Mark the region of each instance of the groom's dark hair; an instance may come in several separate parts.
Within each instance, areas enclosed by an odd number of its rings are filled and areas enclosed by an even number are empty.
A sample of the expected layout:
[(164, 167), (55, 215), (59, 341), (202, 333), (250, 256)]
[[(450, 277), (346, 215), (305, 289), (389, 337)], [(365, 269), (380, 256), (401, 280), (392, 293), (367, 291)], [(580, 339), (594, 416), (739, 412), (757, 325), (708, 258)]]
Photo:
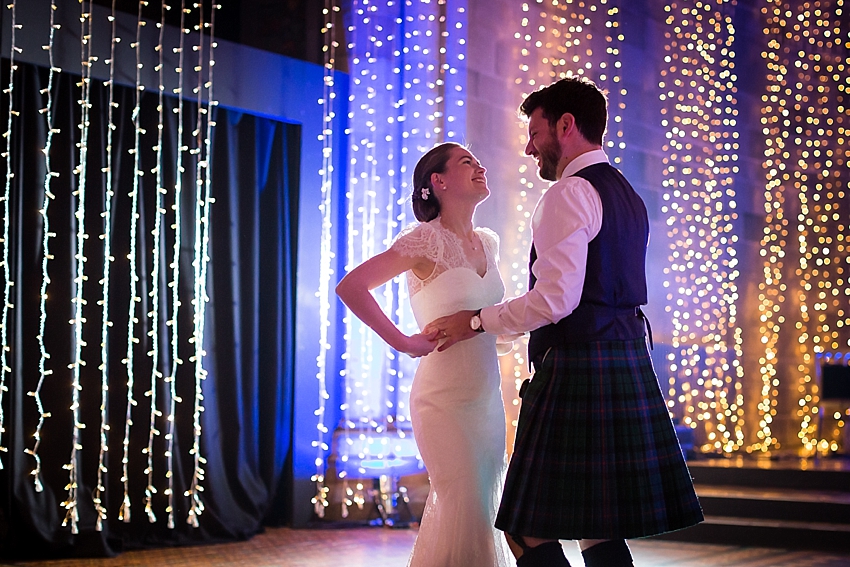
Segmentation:
[(542, 116), (548, 120), (550, 127), (554, 127), (563, 114), (568, 113), (573, 115), (577, 129), (587, 141), (601, 146), (607, 123), (607, 102), (605, 94), (590, 80), (584, 77), (568, 77), (541, 88), (529, 95), (521, 104), (519, 111), (528, 118), (538, 108), (542, 108)]
[(452, 142), (445, 142), (434, 147), (422, 156), (416, 164), (413, 175), (412, 207), (414, 215), (419, 222), (428, 222), (438, 217), (441, 211), (441, 207), (431, 180), (432, 173), (445, 173), (451, 153), (455, 148), (464, 148), (459, 144)]

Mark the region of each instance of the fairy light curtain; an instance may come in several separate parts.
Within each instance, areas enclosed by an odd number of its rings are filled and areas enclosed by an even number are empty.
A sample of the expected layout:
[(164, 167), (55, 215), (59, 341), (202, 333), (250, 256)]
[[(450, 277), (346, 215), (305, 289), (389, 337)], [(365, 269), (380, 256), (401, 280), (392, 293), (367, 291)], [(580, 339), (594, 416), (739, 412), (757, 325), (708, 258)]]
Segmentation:
[(736, 49), (734, 19), (737, 1), (696, 1), (675, 2), (665, 6), (664, 66), (660, 72), (661, 125), (667, 133), (663, 151), (663, 203), (660, 209), (668, 227), (669, 265), (664, 268), (665, 310), (672, 318), (672, 342), (661, 379), (672, 413), (681, 423), (695, 431), (695, 439), (703, 451), (732, 453), (744, 447), (742, 334), (738, 311), (738, 216), (734, 178), (738, 170), (738, 130)]
[[(622, 158), (626, 145), (624, 140), (623, 119), (628, 97), (622, 78), (622, 53), (625, 37), (621, 24), (622, 11), (618, 3), (610, 0), (575, 1), (571, 0), (535, 0), (518, 4), (514, 11), (513, 49), (515, 65), (512, 79), (517, 104), (530, 93), (561, 78), (575, 75), (588, 77), (607, 92), (609, 104), (609, 120), (604, 149), (615, 166), (622, 167)], [(528, 282), (528, 252), (531, 247), (530, 220), (534, 207), (550, 183), (539, 179), (533, 161), (523, 154), (527, 141), (527, 126), (517, 120), (513, 144), (518, 150), (516, 157), (516, 176), (521, 188), (506, 191), (508, 216), (500, 232), (503, 276), (505, 280), (507, 297), (518, 296), (525, 292)], [(525, 348), (516, 347), (511, 354), (500, 358), (503, 377), (510, 377), (510, 384), (502, 380), (508, 401), (508, 447), (512, 445), (520, 401), (518, 395), (519, 386), (529, 374)]]
[[(4, 469), (4, 555), (109, 554), (118, 548), (246, 538), (271, 518), (283, 519), (288, 490), (281, 481), (291, 434), (297, 216), (290, 211), (298, 197), (300, 128), (216, 108), (214, 91), (215, 5), (177, 0), (139, 2), (135, 15), (102, 6), (45, 0), (4, 7), (3, 35), (10, 47), (3, 60), (3, 178), (5, 308), (2, 321), (3, 355), (0, 456)], [(163, 25), (168, 11), (179, 14), (180, 28)], [(24, 54), (47, 65), (17, 61)], [(69, 65), (68, 44), (79, 48)], [(36, 45), (43, 59), (26, 52)]]
[[(443, 141), (463, 142), (465, 130), (465, 98), (466, 2), (449, 0), (356, 0), (343, 3), (349, 67), (348, 185), (346, 189), (347, 234), (345, 254), (347, 270), (387, 248), (402, 228), (415, 221), (410, 205), (411, 179), (416, 160), (428, 149)], [(344, 484), (343, 517), (352, 503), (363, 504), (362, 482), (349, 486), (348, 478), (369, 478), (371, 467), (386, 468), (403, 459), (416, 461), (419, 455), (411, 436), (408, 398), (416, 362), (388, 348), (371, 330), (350, 314), (345, 317), (345, 367), (341, 377), (343, 383), (342, 422), (334, 436), (336, 473)], [(417, 332), (415, 322), (409, 310), (404, 282), (401, 277), (374, 291), (385, 312), (407, 333)]]
[(825, 362), (846, 365), (850, 349), (850, 285), (847, 278), (850, 267), (848, 200), (848, 143), (850, 124), (850, 6), (841, 0), (800, 3), (767, 0), (762, 7), (764, 47), (762, 54), (768, 81), (762, 97), (761, 123), (764, 143), (764, 203), (765, 219), (760, 254), (763, 260), (763, 280), (758, 285), (761, 350), (758, 354), (762, 387), (757, 409), (759, 421), (752, 450), (765, 451), (779, 448), (802, 449), (804, 454), (837, 452), (850, 410), (844, 407), (820, 416), (819, 365)]
[[(844, 406), (819, 416), (819, 366), (825, 362), (847, 364), (846, 236), (845, 189), (847, 118), (847, 8), (844, 2), (768, 2), (760, 9), (764, 22), (764, 45), (737, 46), (736, 22), (745, 21), (735, 0), (687, 1), (646, 4), (648, 21), (658, 21), (662, 37), (645, 41), (646, 54), (655, 61), (663, 142), (659, 144), (662, 173), (659, 209), (666, 233), (655, 230), (655, 240), (666, 238), (663, 308), (672, 328), (655, 329), (668, 340), (656, 341), (657, 371), (673, 418), (693, 431), (698, 451), (725, 454), (783, 449), (806, 453), (839, 451), (848, 411)], [(623, 167), (623, 121), (638, 117), (628, 113), (624, 74), (645, 68), (622, 69), (620, 58), (630, 47), (620, 26), (624, 6), (614, 1), (548, 0), (522, 3), (517, 10), (514, 81), (523, 95), (568, 73), (587, 75), (609, 91), (611, 117), (605, 146), (614, 164)], [(765, 143), (765, 224), (761, 255), (764, 259), (764, 281), (752, 283), (759, 296), (757, 310), (742, 300), (740, 255), (746, 251), (741, 239), (739, 136), (748, 126), (740, 118), (738, 52), (743, 47), (763, 53), (767, 85), (760, 109)], [(539, 181), (526, 159), (520, 157), (516, 174), (524, 190), (511, 193), (511, 230), (503, 230), (502, 255), (509, 292), (523, 293), (527, 278), (528, 218), (546, 184)], [(523, 349), (516, 349), (511, 359), (502, 359), (502, 372), (518, 385), (527, 373)], [(525, 133), (519, 125), (515, 147), (525, 147)], [(757, 341), (743, 343), (748, 328)], [(637, 183), (655, 183), (654, 179), (635, 177)], [(656, 153), (642, 145), (638, 151)]]

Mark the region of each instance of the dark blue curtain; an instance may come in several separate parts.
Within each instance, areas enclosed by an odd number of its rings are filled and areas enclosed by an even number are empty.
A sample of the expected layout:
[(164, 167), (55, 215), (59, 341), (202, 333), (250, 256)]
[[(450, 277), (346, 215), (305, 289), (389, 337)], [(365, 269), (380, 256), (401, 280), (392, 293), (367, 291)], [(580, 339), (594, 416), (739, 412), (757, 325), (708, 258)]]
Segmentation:
[[(52, 169), (61, 173), (51, 186), (56, 198), (49, 207), (52, 254), (45, 344), (52, 357), (40, 397), (51, 417), (45, 420), (40, 450), (45, 491), (36, 493), (30, 473), (35, 461), (23, 451), (31, 446), (39, 414), (30, 395), (39, 380), (39, 327), (43, 223), (39, 212), (44, 196), (44, 148), (46, 132), (43, 89), (47, 86), (47, 69), (19, 63), (15, 77), (12, 152), (14, 176), (11, 200), (10, 247), (14, 305), (8, 325), (10, 345), (3, 443), (10, 451), (0, 455), (0, 556), (28, 558), (110, 555), (131, 548), (246, 539), (268, 525), (289, 522), (291, 485), (294, 313), (300, 127), (217, 107), (211, 161), (213, 197), (206, 325), (206, 349), (201, 451), (206, 460), (203, 499), (205, 509), (195, 529), (186, 523), (189, 500), (184, 495), (192, 476), (194, 372), (191, 364), (192, 266), (195, 155), (186, 154), (183, 184), (179, 329), (179, 357), (185, 361), (178, 371), (174, 447), (175, 528), (166, 527), (166, 420), (158, 416), (154, 452), (154, 524), (144, 512), (147, 457), (141, 450), (147, 445), (151, 365), (150, 292), (156, 181), (150, 169), (156, 165), (157, 94), (145, 93), (142, 104), (140, 225), (146, 227), (136, 239), (140, 276), (134, 395), (128, 475), (132, 512), (129, 524), (117, 520), (123, 496), (122, 446), (127, 398), (126, 356), (129, 290), (130, 202), (134, 167), (133, 88), (116, 87), (114, 146), (113, 257), (109, 305), (109, 443), (104, 504), (109, 514), (101, 532), (96, 530), (92, 495), (97, 481), (100, 411), (100, 281), (102, 269), (102, 211), (105, 186), (107, 88), (93, 82), (86, 206), (87, 228), (84, 338), (81, 403), (81, 444), (78, 535), (61, 526), (71, 450), (71, 372), (67, 367), (73, 360), (71, 311), (75, 265), (73, 261), (77, 180), (73, 172), (79, 154), (79, 78), (64, 72), (54, 79), (55, 127), (59, 129), (51, 148)], [(178, 143), (193, 147), (197, 106), (185, 102), (184, 140), (177, 140), (176, 98), (165, 100), (164, 185), (166, 189), (164, 228), (176, 221), (172, 205)], [(159, 337), (171, 312), (168, 287), (174, 232), (166, 228), (163, 243)], [(161, 379), (157, 384), (158, 406), (164, 411), (170, 390)], [(9, 99), (5, 93), (0, 101), (0, 123), (6, 124)], [(161, 351), (162, 369), (171, 368), (167, 343)], [(2, 76), (8, 77), (10, 63), (3, 59)], [(0, 180), (5, 179), (5, 160), (0, 160)]]

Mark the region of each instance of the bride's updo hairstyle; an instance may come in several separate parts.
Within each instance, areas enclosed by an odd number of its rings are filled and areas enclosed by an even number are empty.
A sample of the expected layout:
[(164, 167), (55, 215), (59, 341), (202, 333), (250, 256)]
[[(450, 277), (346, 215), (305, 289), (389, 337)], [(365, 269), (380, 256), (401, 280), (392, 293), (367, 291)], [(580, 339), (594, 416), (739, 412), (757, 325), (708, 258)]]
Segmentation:
[(440, 204), (437, 198), (435, 189), (431, 182), (432, 173), (445, 174), (447, 164), (452, 151), (456, 148), (464, 148), (460, 144), (450, 142), (437, 145), (422, 156), (419, 160), (414, 170), (413, 179), (412, 206), (415, 217), (420, 222), (428, 222), (438, 217), (440, 213)]

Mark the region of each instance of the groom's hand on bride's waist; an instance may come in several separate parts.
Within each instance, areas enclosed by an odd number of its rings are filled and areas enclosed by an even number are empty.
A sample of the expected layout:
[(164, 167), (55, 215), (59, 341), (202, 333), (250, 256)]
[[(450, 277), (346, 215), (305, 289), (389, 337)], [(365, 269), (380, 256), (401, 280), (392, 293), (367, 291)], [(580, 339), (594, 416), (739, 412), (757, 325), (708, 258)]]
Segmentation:
[(437, 338), (441, 341), (440, 345), (437, 349), (440, 353), (458, 342), (469, 339), (480, 334), (471, 328), (470, 321), (477, 311), (469, 310), (465, 311), (460, 311), (452, 315), (439, 318), (427, 324), (423, 330), (423, 334), (437, 333)]

